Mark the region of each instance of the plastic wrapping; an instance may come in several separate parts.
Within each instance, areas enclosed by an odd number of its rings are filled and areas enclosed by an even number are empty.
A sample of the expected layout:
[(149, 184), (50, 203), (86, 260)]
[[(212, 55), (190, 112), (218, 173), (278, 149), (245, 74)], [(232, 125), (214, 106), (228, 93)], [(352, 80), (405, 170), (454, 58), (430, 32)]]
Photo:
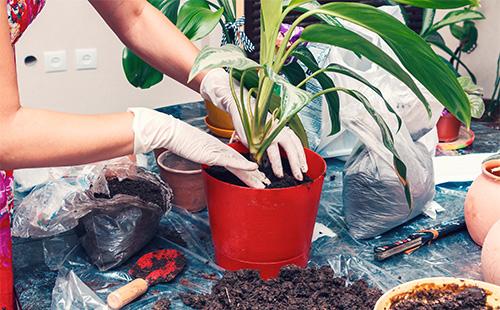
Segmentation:
[[(161, 218), (171, 207), (172, 190), (165, 185), (158, 176), (139, 167), (118, 165), (107, 165), (99, 176), (94, 181), (86, 194), (85, 200), (81, 202), (80, 207), (87, 208), (91, 211), (79, 220), (77, 231), (81, 239), (82, 244), (90, 259), (99, 269), (104, 271), (119, 265), (128, 259), (150, 241), (156, 232)], [(114, 179), (118, 180), (115, 184), (125, 184), (132, 190), (138, 191), (135, 193), (126, 194), (118, 193), (111, 197), (102, 197), (110, 194), (109, 183)], [(158, 191), (157, 201), (152, 201), (149, 196)], [(139, 186), (139, 184), (146, 184), (150, 188), (145, 187), (137, 189), (130, 188)], [(142, 183), (130, 183), (137, 181)]]

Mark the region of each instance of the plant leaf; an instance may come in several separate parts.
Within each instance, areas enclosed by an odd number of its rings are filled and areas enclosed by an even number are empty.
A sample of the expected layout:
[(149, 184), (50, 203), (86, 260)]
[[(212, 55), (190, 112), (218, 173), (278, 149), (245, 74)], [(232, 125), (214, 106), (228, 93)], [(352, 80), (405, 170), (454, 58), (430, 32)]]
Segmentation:
[[(307, 77), (303, 69), (298, 62), (294, 61), (293, 61), (288, 64), (282, 67), (281, 73), (286, 77), (289, 82), (296, 86), (303, 80)], [(300, 88), (305, 89), (305, 85)]]
[(127, 48), (124, 48), (122, 54), (122, 66), (125, 73), (127, 79), (133, 86), (145, 89), (149, 88), (163, 80), (163, 73), (155, 69), (146, 63), (131, 51)]
[(484, 15), (478, 11), (467, 9), (452, 11), (446, 14), (443, 19), (431, 26), (426, 33), (431, 33), (436, 31), (446, 26), (466, 21), (485, 19)]
[(266, 0), (261, 2), (261, 15), (260, 20), (261, 24), (260, 47), (260, 63), (270, 65), (274, 57), (275, 43), (279, 28), (281, 23), (282, 1), (280, 0)]
[[(433, 94), (436, 99), (469, 128), (470, 124), (470, 105), (454, 74), (439, 58), (425, 41), (417, 34), (389, 14), (370, 6), (356, 3), (331, 3), (322, 6), (320, 11), (354, 23), (376, 33), (389, 45), (405, 68), (428, 90)], [(327, 27), (326, 31), (330, 31), (334, 27), (326, 25), (314, 25), (307, 27)], [(347, 49), (352, 50), (352, 46), (346, 46)]]
[(410, 209), (412, 209), (412, 198), (410, 189), (410, 185), (407, 180), (407, 169), (404, 163), (399, 157), (394, 145), (394, 139), (392, 133), (386, 123), (382, 117), (371, 105), (366, 97), (361, 93), (355, 90), (351, 89), (342, 88), (338, 88), (338, 91), (341, 91), (351, 96), (359, 101), (363, 105), (365, 109), (370, 115), (376, 123), (380, 129), (381, 134), (383, 143), (386, 148), (393, 154), (393, 164), (395, 172), (398, 177), (404, 188), (405, 196)]
[(423, 14), (422, 27), (420, 33), (421, 35), (425, 33), (432, 25), (433, 24), (436, 10), (427, 8), (423, 10)]
[(479, 5), (479, 0), (392, 0), (401, 4), (411, 5), (412, 6), (422, 8), (447, 9), (452, 9), (467, 6), (474, 6), (474, 7)]
[(477, 45), (478, 35), (478, 31), (473, 21), (465, 21), (462, 26), (455, 24), (450, 25), (450, 30), (453, 36), (459, 40), (460, 40), (462, 46), (461, 50), (467, 53), (471, 53), (475, 49)]
[(477, 118), (481, 118), (485, 111), (485, 104), (482, 98), (483, 96), (483, 88), (475, 84), (470, 77), (465, 76), (463, 77), (459, 77), (458, 80), (460, 84), (466, 93), (470, 103), (471, 107), (471, 113), (472, 117)]
[(301, 37), (305, 40), (312, 42), (324, 43), (333, 45), (348, 49), (367, 58), (381, 67), (396, 77), (409, 87), (424, 104), (429, 114), (430, 112), (430, 106), (426, 99), (410, 76), (390, 57), (379, 48), (360, 35), (347, 29), (328, 25), (310, 25), (304, 30)]
[(227, 67), (231, 67), (238, 70), (242, 70), (261, 67), (258, 63), (246, 57), (242, 50), (238, 47), (234, 45), (229, 44), (222, 47), (206, 47), (201, 50), (196, 59), (189, 76), (189, 82), (202, 71), (215, 68)]
[[(331, 125), (330, 136), (340, 131), (340, 102), (339, 97), (337, 92), (331, 92), (324, 95), (325, 97), (329, 113)], [(293, 51), (291, 56), (296, 57), (307, 67), (310, 72), (317, 72), (320, 68), (316, 60), (311, 52), (306, 47), (302, 46), (297, 48)], [(316, 81), (319, 83), (323, 90), (335, 87), (335, 85), (331, 78), (325, 73), (320, 73), (315, 76)]]
[(218, 10), (214, 12), (211, 10), (208, 4), (205, 0), (187, 0), (179, 11), (178, 19), (176, 25), (190, 40), (196, 41), (208, 35), (215, 27), (218, 23), (222, 15), (224, 10), (222, 7)]

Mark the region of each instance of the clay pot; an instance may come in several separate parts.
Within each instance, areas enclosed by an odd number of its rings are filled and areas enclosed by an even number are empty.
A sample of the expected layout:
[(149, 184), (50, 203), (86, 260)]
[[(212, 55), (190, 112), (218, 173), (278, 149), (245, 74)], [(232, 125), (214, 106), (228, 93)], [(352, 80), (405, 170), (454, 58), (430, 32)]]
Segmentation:
[(438, 289), (452, 284), (462, 286), (473, 286), (481, 288), (490, 293), (487, 297), (486, 304), (494, 309), (500, 306), (500, 287), (484, 282), (475, 280), (447, 277), (435, 277), (433, 278), (425, 278), (403, 283), (388, 291), (379, 299), (375, 305), (374, 310), (389, 310), (395, 297), (402, 294), (414, 293), (416, 289), (420, 290), (429, 287), (429, 289)]
[[(214, 246), (216, 264), (228, 270), (251, 269), (258, 270), (262, 278), (267, 279), (277, 276), (281, 267), (292, 264), (304, 268), (308, 262), (312, 236), (326, 170), (326, 163), (319, 155), (305, 148), (306, 157), (309, 169), (307, 174), (313, 182), (292, 187), (272, 189), (256, 189), (230, 184), (213, 177), (205, 171), (209, 167), (204, 166), (202, 173), (205, 185), (210, 224)], [(229, 144), (240, 153), (249, 152), (242, 144)]]
[(173, 201), (174, 205), (192, 212), (202, 211), (206, 205), (204, 190), (203, 180), (201, 176), (201, 169), (200, 165), (180, 157), (168, 151), (163, 151), (157, 158), (157, 163), (160, 169), (160, 176), (172, 189), (174, 194)]
[(500, 254), (500, 219), (492, 226), (487, 235), (484, 241), (483, 247), (481, 255), (481, 267), (483, 278), (486, 281), (493, 284), (500, 285), (500, 266), (499, 262)]
[(493, 169), (500, 167), (500, 155), (495, 155), (483, 161), (482, 168), (482, 173), (472, 184), (466, 196), (465, 203), (464, 213), (468, 231), (472, 238), (478, 245), (482, 245), (487, 234), (490, 229), (500, 218), (500, 172), (492, 172)]
[(218, 108), (209, 101), (205, 100), (205, 105), (207, 113), (207, 117), (205, 118), (205, 122), (210, 131), (215, 135), (221, 137), (226, 138), (230, 138), (234, 130), (233, 124), (230, 115), (226, 112)]
[(441, 142), (450, 142), (454, 141), (458, 138), (461, 125), (460, 121), (454, 116), (450, 112), (441, 116), (437, 123), (437, 128), (439, 140)]

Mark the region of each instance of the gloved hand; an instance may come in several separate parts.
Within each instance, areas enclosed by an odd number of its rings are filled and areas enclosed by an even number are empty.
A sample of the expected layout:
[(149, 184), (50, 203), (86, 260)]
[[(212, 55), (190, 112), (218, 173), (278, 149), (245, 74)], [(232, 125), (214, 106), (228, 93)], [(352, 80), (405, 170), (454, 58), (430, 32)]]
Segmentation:
[(257, 188), (264, 188), (266, 184), (270, 183), (263, 173), (258, 170), (258, 165), (245, 159), (242, 155), (216, 138), (170, 115), (145, 108), (129, 108), (128, 111), (134, 114), (133, 124), (134, 138), (134, 154), (145, 153), (160, 148), (165, 148), (177, 155), (194, 162), (211, 166), (220, 166), (225, 167), (250, 187)]
[[(242, 143), (248, 146), (244, 130), (236, 104), (232, 96), (229, 84), (229, 73), (220, 68), (210, 70), (203, 79), (200, 88), (200, 93), (204, 99), (211, 101), (214, 105), (230, 114), (231, 116), (236, 133)], [(279, 150), (279, 146), (283, 148), (289, 161), (292, 172), (295, 178), (299, 180), (303, 179), (303, 173), (306, 173), (308, 169), (304, 150), (300, 140), (291, 129), (285, 127), (266, 151), (274, 173), (278, 177), (283, 177), (283, 170), (281, 158)]]

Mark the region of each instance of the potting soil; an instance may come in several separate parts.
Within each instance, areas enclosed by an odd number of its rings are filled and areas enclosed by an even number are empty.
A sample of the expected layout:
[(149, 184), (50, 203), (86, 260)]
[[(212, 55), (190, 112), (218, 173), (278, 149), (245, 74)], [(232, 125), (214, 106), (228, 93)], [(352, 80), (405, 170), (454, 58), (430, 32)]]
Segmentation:
[(417, 289), (409, 294), (404, 294), (396, 296), (390, 301), (392, 302), (390, 310), (412, 310), (416, 309), (431, 310), (465, 310), (488, 309), (492, 309), (491, 306), (486, 306), (487, 294), (484, 289), (476, 287), (465, 287), (453, 284), (440, 288), (427, 288)]
[(111, 178), (113, 179), (108, 180), (109, 195), (101, 193), (93, 194), (97, 198), (105, 198), (109, 199), (119, 194), (124, 194), (132, 196), (136, 196), (144, 201), (156, 204), (160, 206), (165, 203), (158, 186), (152, 183), (141, 180), (124, 179), (120, 181), (116, 178)]
[(346, 309), (371, 310), (382, 293), (380, 289), (369, 287), (365, 281), (359, 280), (347, 285), (345, 278), (335, 276), (334, 271), (328, 266), (303, 269), (293, 266), (289, 266), (282, 269), (278, 278), (266, 281), (261, 279), (256, 271), (244, 270), (233, 272), (226, 272), (223, 276), (213, 287), (210, 294), (181, 294), (182, 301), (187, 305), (196, 309), (250, 309), (254, 310), (275, 309)]
[[(269, 162), (265, 161), (258, 169), (265, 174), (267, 178), (271, 181), (271, 184), (266, 186), (268, 188), (284, 188), (296, 186), (302, 184), (311, 182), (312, 180), (310, 177), (303, 173), (303, 180), (301, 181), (297, 180), (293, 175), (291, 169), (290, 164), (287, 158), (283, 157), (282, 162), (284, 176), (281, 178), (276, 177)], [(236, 185), (241, 186), (248, 187), (242, 181), (224, 167), (216, 166), (208, 167), (207, 171), (210, 175), (222, 181)], [(243, 154), (247, 159), (251, 160), (250, 154)]]

